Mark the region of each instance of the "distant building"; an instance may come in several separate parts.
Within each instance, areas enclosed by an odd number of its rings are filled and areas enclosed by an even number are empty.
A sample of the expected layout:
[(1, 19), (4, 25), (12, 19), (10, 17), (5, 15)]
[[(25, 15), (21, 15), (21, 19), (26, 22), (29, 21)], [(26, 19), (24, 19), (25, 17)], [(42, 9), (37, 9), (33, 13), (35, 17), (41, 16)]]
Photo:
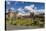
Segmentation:
[(15, 16), (16, 15), (14, 11), (13, 13), (11, 9), (10, 10), (9, 8), (8, 13), (6, 13), (6, 17), (10, 17), (11, 18)]
[[(27, 17), (28, 18), (30, 17), (30, 18), (33, 18), (35, 16), (34, 13), (26, 13), (26, 14), (18, 13), (18, 12), (13, 12), (11, 9), (8, 10), (8, 13), (6, 13), (6, 17), (10, 17), (11, 19), (12, 17)], [(37, 14), (36, 14), (37, 15)], [(43, 15), (43, 14), (42, 15)], [(36, 17), (37, 17), (37, 16)]]
[(11, 17), (9, 18), (16, 17), (26, 17), (24, 18), (28, 17), (26, 18), (33, 17), (34, 14), (32, 13), (27, 13), (25, 14), (13, 12), (10, 8), (8, 11), (8, 13), (6, 13), (6, 17)]

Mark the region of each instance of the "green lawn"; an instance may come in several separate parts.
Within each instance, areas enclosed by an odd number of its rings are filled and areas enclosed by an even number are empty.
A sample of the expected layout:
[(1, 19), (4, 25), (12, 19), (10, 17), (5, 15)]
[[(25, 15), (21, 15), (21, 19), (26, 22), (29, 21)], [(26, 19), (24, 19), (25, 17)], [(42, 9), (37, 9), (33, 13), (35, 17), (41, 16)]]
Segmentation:
[(32, 24), (32, 19), (30, 18), (24, 18), (20, 19), (22, 18), (18, 19), (13, 18), (15, 19), (11, 19), (11, 22), (10, 19), (7, 18), (6, 23), (8, 24), (12, 23), (10, 24), (19, 25), (27, 25), (25, 24), (30, 25)]
[[(39, 21), (43, 19), (37, 18), (34, 19), (30, 18), (18, 18), (20, 19), (16, 18), (13, 18), (9, 19), (11, 18), (6, 18), (6, 24), (9, 25), (10, 24), (11, 25), (22, 26), (39, 26), (40, 25)], [(44, 25), (44, 21), (43, 23), (42, 27)], [(33, 24), (32, 22), (33, 19)]]

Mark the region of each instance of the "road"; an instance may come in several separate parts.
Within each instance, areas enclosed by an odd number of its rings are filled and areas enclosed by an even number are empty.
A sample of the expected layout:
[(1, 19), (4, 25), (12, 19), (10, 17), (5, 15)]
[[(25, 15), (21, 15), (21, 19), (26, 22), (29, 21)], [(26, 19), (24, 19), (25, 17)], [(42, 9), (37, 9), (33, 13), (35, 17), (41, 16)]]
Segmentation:
[(18, 30), (29, 29), (36, 29), (41, 27), (35, 26), (19, 26), (11, 25), (7, 25), (6, 28), (6, 30)]

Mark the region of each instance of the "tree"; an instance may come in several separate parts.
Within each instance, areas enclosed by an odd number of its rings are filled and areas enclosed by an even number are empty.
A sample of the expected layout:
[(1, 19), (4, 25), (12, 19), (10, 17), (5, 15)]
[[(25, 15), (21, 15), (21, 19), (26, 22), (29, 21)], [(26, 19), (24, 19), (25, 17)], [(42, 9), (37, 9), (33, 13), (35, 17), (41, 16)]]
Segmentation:
[(34, 13), (32, 13), (34, 12), (30, 13), (30, 17), (34, 18), (32, 17), (34, 17)]

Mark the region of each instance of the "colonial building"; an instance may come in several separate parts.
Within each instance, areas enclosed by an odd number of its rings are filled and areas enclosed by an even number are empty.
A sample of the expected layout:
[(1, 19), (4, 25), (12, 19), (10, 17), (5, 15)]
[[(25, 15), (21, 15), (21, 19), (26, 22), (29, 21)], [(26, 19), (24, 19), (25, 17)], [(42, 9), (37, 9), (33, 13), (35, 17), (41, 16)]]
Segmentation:
[(35, 15), (32, 13), (27, 13), (25, 14), (13, 12), (10, 8), (8, 11), (8, 13), (6, 13), (6, 17), (12, 18), (13, 17), (23, 17), (27, 18), (31, 18)]

